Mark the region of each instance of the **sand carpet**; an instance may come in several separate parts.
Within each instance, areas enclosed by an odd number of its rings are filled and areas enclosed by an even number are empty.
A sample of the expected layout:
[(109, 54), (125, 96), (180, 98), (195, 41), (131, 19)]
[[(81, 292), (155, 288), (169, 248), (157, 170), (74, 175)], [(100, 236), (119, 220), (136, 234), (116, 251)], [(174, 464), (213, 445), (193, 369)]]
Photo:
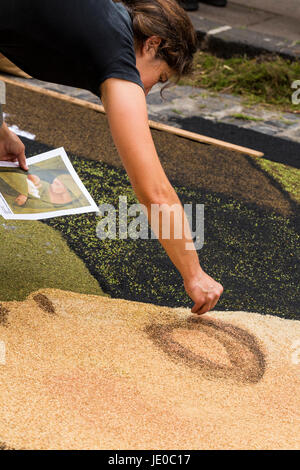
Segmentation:
[[(31, 238), (31, 225), (1, 223), (4, 274), (0, 285), (0, 449), (294, 449), (299, 447), (300, 423), (300, 322), (251, 312), (269, 313), (284, 317), (299, 318), (297, 259), (299, 234), (296, 227), (299, 201), (252, 158), (153, 130), (153, 135), (162, 163), (183, 202), (200, 202), (206, 205), (206, 245), (201, 252), (201, 262), (208, 272), (224, 284), (225, 292), (217, 306), (221, 310), (201, 317), (192, 316), (188, 308), (170, 308), (190, 304), (184, 297), (181, 280), (157, 244), (145, 246), (136, 240), (123, 246), (114, 240), (112, 246), (97, 239), (95, 229), (97, 221), (94, 214), (51, 220), (54, 230), (39, 223), (39, 231)], [(10, 85), (7, 89), (6, 121), (37, 135), (37, 142), (26, 142), (27, 156), (58, 146), (64, 145), (78, 173), (97, 202), (115, 202), (121, 193), (133, 198), (131, 187), (111, 140), (105, 115)], [(171, 306), (167, 307), (94, 295), (102, 292), (96, 281), (115, 297), (146, 301)], [(285, 180), (291, 186), (290, 170), (286, 169)], [(26, 252), (26, 258), (21, 266), (17, 257)], [(62, 254), (59, 265), (54, 256)]]
[(0, 336), (2, 355), (0, 369), (0, 447), (34, 449), (251, 449), (293, 449), (299, 447), (300, 425), (299, 404), (300, 376), (299, 353), (300, 322), (252, 313), (236, 312), (215, 312), (200, 318), (190, 314), (190, 309), (161, 307), (148, 304), (46, 289), (33, 293), (23, 302), (2, 302), (0, 309)]
[[(282, 316), (293, 319), (299, 319), (299, 296), (296, 286), (300, 283), (299, 262), (299, 170), (282, 165), (276, 169), (277, 178), (266, 170), (273, 162), (266, 159), (255, 159), (236, 152), (194, 142), (167, 133), (152, 130), (152, 132), (161, 162), (182, 203), (205, 205), (205, 243), (199, 255), (203, 269), (224, 286), (225, 291), (215, 310), (247, 311)], [(5, 108), (7, 122), (36, 135), (36, 142), (23, 139), (28, 157), (58, 146), (64, 146), (76, 170), (97, 204), (108, 203), (118, 207), (118, 196), (127, 195), (129, 205), (138, 202), (112, 141), (106, 118), (101, 113), (58, 99), (12, 85), (7, 85), (7, 104)], [(99, 218), (94, 213), (60, 218), (50, 219), (45, 222), (61, 233), (69, 247), (83, 262), (105, 292), (116, 298), (153, 303), (172, 307), (193, 305), (184, 290), (180, 274), (172, 264), (159, 242), (144, 240), (99, 240), (96, 235), (96, 228)], [(46, 287), (75, 290), (71, 287), (40, 283), (27, 292)]]

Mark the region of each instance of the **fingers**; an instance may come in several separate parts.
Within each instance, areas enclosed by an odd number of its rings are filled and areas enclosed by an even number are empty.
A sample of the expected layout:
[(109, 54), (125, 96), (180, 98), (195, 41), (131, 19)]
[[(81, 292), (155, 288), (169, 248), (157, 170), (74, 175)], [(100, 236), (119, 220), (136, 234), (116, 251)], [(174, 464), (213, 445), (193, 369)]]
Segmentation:
[(197, 304), (195, 304), (191, 311), (193, 313), (198, 314), (196, 315), (201, 315), (208, 312), (212, 308), (212, 304), (209, 302), (205, 302), (205, 303), (201, 305)]
[(1, 157), (1, 161), (15, 161), (17, 160), (15, 156), (15, 155), (8, 154), (6, 155)]
[(195, 303), (191, 310), (191, 312), (196, 314), (205, 304)]
[(194, 302), (195, 302), (191, 310), (192, 313), (196, 314), (201, 315), (209, 311), (214, 308), (223, 292), (223, 286), (219, 283), (215, 281), (209, 276), (204, 273), (193, 279), (184, 279), (184, 286), (187, 293)]
[(207, 303), (200, 309), (196, 312), (198, 315), (201, 315), (206, 313), (212, 309), (213, 307), (212, 308), (212, 303), (208, 302), (210, 303)]
[(21, 168), (26, 171), (28, 170), (28, 167), (26, 163), (26, 159), (24, 151), (20, 154), (17, 156), (14, 154), (8, 154), (2, 157), (1, 156), (1, 161), (19, 162), (20, 168)]
[(28, 167), (26, 163), (25, 149), (25, 145), (23, 149), (17, 156), (17, 159), (21, 168), (26, 171), (28, 171)]
[(204, 314), (213, 309), (219, 300), (219, 298), (223, 291), (223, 287), (220, 295), (216, 294), (208, 294), (204, 300), (203, 298), (203, 301), (195, 303), (195, 304), (191, 310), (191, 312), (200, 315)]
[(197, 314), (201, 314), (205, 313), (210, 310), (212, 303), (211, 301), (207, 299), (202, 299), (204, 300), (196, 303), (195, 304), (191, 310), (191, 312)]

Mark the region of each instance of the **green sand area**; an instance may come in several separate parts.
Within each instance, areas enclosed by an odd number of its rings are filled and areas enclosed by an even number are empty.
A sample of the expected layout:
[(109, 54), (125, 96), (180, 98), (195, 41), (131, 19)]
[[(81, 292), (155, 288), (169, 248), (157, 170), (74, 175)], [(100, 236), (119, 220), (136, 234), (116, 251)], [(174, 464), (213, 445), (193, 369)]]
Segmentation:
[(267, 159), (263, 158), (257, 160), (257, 164), (276, 180), (289, 195), (291, 199), (295, 201), (298, 204), (300, 204), (300, 170), (291, 166), (276, 162), (271, 161)]
[(4, 301), (15, 300), (24, 300), (31, 292), (43, 287), (54, 288), (88, 294), (105, 295), (94, 278), (89, 273), (83, 262), (69, 248), (59, 232), (39, 221), (8, 221), (0, 217), (0, 270), (1, 274), (0, 289), (0, 300)]

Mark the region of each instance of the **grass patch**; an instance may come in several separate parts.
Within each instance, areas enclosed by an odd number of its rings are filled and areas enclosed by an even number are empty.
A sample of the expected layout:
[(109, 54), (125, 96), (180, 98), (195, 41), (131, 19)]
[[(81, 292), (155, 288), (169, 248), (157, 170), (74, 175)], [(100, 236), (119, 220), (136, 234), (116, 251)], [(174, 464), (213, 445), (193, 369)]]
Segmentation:
[(179, 115), (182, 115), (183, 113), (183, 112), (177, 109), (173, 108), (172, 111), (173, 112)]
[(275, 105), (283, 110), (293, 112), (297, 111), (300, 112), (300, 105), (293, 105), (291, 101), (292, 92), (296, 91), (291, 88), (291, 84), (296, 80), (300, 79), (300, 61), (289, 61), (277, 56), (263, 56), (251, 59), (246, 56), (242, 57), (235, 57), (228, 59), (223, 59), (202, 51), (198, 51), (195, 55), (194, 65), (195, 69), (192, 75), (188, 78), (181, 79), (179, 85), (188, 85), (205, 88), (214, 91), (242, 95), (246, 102), (251, 105), (258, 103), (265, 105)]
[(260, 118), (258, 118), (251, 116), (240, 113), (234, 113), (236, 114), (232, 114), (231, 117), (235, 117), (233, 118), (237, 119), (251, 121), (264, 121), (264, 119)]
[(280, 119), (280, 121), (287, 125), (294, 125), (295, 123), (294, 121), (288, 120), (282, 117), (278, 118)]

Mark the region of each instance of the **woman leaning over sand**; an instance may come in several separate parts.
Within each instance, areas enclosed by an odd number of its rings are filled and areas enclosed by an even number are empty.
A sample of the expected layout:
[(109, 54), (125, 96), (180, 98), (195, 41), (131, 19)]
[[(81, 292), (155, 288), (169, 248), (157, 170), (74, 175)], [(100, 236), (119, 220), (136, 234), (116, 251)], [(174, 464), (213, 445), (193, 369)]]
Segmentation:
[[(193, 58), (196, 48), (196, 35), (188, 16), (175, 0), (126, 0), (119, 2), (107, 0), (16, 0), (2, 0), (0, 19), (0, 52), (25, 72), (38, 79), (88, 89), (100, 97), (105, 108), (112, 136), (139, 202), (146, 206), (151, 225), (151, 204), (158, 204), (168, 217), (170, 206), (176, 203), (178, 220), (187, 221), (182, 206), (160, 163), (152, 138), (148, 123), (146, 96), (155, 84), (175, 80), (191, 71)], [(186, 292), (194, 302), (192, 313), (203, 314), (214, 308), (224, 288), (202, 270), (196, 250), (187, 250), (185, 245), (191, 243), (191, 236), (184, 234), (179, 240), (174, 237), (174, 217), (170, 222), (170, 239), (162, 239), (159, 232), (159, 240), (170, 258), (182, 276)], [(26, 169), (24, 147), (17, 137), (9, 131), (4, 123), (0, 131), (0, 160), (18, 160), (22, 168)]]

